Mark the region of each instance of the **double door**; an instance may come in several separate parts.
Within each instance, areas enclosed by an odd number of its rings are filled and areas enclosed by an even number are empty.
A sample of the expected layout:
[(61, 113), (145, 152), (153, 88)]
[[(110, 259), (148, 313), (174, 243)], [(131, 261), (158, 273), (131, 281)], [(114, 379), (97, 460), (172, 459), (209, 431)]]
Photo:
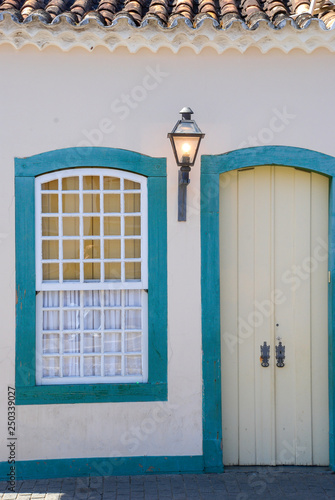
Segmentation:
[[(258, 465), (292, 464), (299, 465), (327, 465), (329, 460), (328, 449), (328, 226), (328, 180), (325, 176), (292, 168), (276, 166), (263, 166), (222, 174), (220, 180), (220, 242), (222, 401), (223, 464)], [(266, 349), (260, 350), (265, 344), (269, 349), (268, 367), (265, 359)], [(280, 358), (278, 346), (285, 348), (285, 359)]]

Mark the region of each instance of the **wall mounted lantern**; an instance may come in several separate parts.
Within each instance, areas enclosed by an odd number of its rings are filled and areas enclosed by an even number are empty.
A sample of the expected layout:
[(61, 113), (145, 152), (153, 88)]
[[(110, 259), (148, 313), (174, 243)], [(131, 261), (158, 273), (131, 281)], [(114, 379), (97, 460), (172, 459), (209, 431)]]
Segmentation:
[(179, 171), (178, 186), (178, 221), (186, 221), (187, 186), (190, 182), (189, 173), (195, 162), (201, 140), (205, 135), (201, 131), (195, 121), (190, 118), (193, 112), (189, 107), (185, 107), (179, 112), (182, 116), (173, 128), (172, 132), (168, 133), (168, 137), (171, 142), (173, 151), (177, 165), (181, 167)]

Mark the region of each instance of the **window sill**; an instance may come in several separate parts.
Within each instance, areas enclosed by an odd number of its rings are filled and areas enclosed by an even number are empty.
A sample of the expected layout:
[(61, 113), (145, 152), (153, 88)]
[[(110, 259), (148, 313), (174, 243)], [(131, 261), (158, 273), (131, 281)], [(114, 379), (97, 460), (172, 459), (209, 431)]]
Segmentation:
[(16, 405), (55, 404), (95, 403), (112, 402), (167, 401), (167, 383), (162, 382), (141, 384), (142, 383), (129, 384), (98, 384), (76, 385), (35, 386), (27, 387), (16, 386)]

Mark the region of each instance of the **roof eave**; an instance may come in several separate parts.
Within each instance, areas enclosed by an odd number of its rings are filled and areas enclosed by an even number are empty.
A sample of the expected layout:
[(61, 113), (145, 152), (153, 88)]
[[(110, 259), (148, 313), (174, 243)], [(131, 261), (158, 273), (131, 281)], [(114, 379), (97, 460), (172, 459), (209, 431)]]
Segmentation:
[(95, 47), (104, 47), (112, 52), (120, 47), (126, 47), (132, 54), (145, 47), (155, 53), (162, 48), (167, 48), (176, 53), (188, 46), (197, 54), (209, 47), (215, 49), (220, 54), (232, 48), (244, 54), (249, 48), (257, 48), (264, 54), (273, 49), (278, 49), (287, 54), (297, 48), (308, 54), (321, 47), (335, 53), (335, 22), (329, 30), (321, 20), (313, 18), (302, 29), (290, 18), (284, 20), (275, 27), (270, 21), (262, 20), (250, 28), (243, 22), (234, 19), (224, 28), (210, 16), (201, 18), (195, 27), (183, 17), (175, 18), (171, 26), (167, 27), (155, 16), (147, 16), (138, 27), (128, 15), (117, 16), (110, 26), (105, 26), (97, 19), (91, 18), (85, 19), (78, 25), (73, 24), (66, 16), (61, 16), (48, 23), (34, 15), (22, 22), (12, 13), (0, 13), (0, 44), (10, 44), (18, 49), (27, 45), (33, 45), (41, 50), (50, 46), (55, 46), (66, 52), (78, 46), (91, 52)]

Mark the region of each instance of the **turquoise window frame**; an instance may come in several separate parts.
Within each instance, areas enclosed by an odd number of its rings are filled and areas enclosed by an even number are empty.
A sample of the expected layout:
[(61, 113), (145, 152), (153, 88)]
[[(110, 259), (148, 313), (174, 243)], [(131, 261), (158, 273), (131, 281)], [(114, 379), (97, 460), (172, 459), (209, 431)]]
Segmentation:
[[(17, 296), (16, 319), (16, 405), (147, 401), (167, 401), (167, 246), (166, 159), (149, 157), (138, 153), (119, 149), (91, 147), (62, 149), (44, 153), (27, 158), (15, 158), (16, 255), (16, 286)], [(97, 167), (123, 170), (139, 174), (147, 177), (148, 198), (148, 383), (142, 383), (57, 385), (53, 386), (41, 385), (37, 386), (35, 381), (36, 319), (35, 264), (35, 177), (43, 174), (78, 167)]]
[(219, 177), (221, 173), (233, 170), (264, 165), (282, 165), (317, 172), (328, 176), (330, 183), (329, 214), (329, 268), (332, 278), (329, 288), (329, 317), (328, 321), (329, 355), (328, 363), (329, 369), (329, 436), (330, 468), (335, 471), (335, 333), (334, 322), (335, 288), (333, 283), (335, 276), (335, 158), (321, 153), (305, 149), (285, 146), (264, 146), (234, 151), (219, 155), (206, 155), (201, 157), (201, 271), (202, 305), (203, 363), (203, 381), (204, 385), (203, 408), (203, 453), (205, 472), (217, 472), (223, 470), (221, 445), (222, 437), (221, 402), (221, 366), (220, 343), (220, 283), (219, 244)]

